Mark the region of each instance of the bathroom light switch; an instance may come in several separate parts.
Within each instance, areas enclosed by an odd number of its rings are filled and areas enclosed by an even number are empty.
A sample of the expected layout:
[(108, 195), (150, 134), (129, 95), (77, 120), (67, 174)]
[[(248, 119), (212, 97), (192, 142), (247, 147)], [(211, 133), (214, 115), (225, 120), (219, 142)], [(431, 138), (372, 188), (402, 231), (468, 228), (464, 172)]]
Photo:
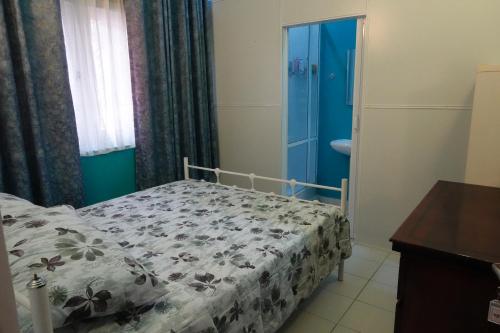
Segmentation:
[(359, 131), (360, 127), (360, 119), (359, 115), (355, 115), (354, 120), (354, 129), (355, 131)]

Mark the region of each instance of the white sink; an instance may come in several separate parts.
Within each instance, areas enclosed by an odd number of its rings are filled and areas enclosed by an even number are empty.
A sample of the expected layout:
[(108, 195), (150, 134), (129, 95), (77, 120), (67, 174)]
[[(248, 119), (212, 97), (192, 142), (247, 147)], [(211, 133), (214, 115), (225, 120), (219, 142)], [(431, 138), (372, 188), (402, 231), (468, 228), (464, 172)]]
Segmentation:
[(337, 139), (339, 140), (334, 140), (330, 142), (330, 147), (331, 145), (332, 149), (342, 154), (349, 156), (351, 155), (351, 146), (352, 140), (348, 139)]

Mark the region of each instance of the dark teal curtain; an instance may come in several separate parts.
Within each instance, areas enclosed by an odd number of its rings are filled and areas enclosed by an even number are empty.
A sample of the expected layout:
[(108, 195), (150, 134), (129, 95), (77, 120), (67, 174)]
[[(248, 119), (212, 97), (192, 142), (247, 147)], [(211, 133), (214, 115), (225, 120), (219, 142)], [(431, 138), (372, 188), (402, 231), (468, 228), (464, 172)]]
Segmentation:
[(208, 167), (217, 167), (219, 162), (213, 67), (213, 35), (210, 2), (206, 0), (153, 0), (147, 1), (125, 0), (130, 55), (136, 138), (136, 161), (137, 187), (142, 189), (183, 178), (182, 158), (187, 155), (192, 163)]
[(7, 192), (27, 199), (41, 205), (70, 204), (77, 207), (81, 206), (83, 199), (77, 132), (68, 77), (59, 4), (59, 0), (0, 0), (0, 192)]

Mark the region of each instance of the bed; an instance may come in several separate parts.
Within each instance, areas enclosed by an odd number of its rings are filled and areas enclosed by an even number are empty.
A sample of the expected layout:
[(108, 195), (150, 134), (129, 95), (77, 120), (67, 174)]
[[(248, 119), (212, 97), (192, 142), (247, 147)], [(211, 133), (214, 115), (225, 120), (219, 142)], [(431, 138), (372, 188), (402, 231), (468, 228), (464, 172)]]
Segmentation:
[[(189, 179), (187, 172), (185, 180), (155, 187), (77, 210), (81, 223), (93, 228), (106, 239), (115, 242), (134, 259), (125, 260), (137, 284), (160, 284), (165, 291), (163, 295), (142, 304), (124, 304), (119, 313), (74, 323), (59, 330), (65, 332), (275, 332), (298, 306), (300, 302), (311, 294), (323, 279), (351, 255), (349, 223), (339, 207), (266, 193), (221, 185), (218, 179), (222, 170), (214, 169), (218, 181), (214, 183)], [(95, 266), (100, 274), (114, 274), (107, 267)], [(253, 180), (258, 176), (248, 175), (253, 187)]]

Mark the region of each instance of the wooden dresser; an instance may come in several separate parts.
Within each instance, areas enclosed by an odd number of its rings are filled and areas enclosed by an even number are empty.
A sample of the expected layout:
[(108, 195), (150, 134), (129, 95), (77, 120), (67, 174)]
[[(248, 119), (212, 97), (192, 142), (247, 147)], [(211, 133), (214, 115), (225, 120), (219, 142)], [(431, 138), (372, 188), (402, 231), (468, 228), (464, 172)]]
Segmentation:
[(489, 301), (496, 297), (496, 289), (500, 284), (491, 267), (492, 263), (500, 262), (500, 188), (464, 184), (451, 182), (438, 181), (417, 207), (391, 238), (392, 249), (401, 253), (397, 298), (395, 329), (395, 333), (405, 333), (416, 332), (421, 333), (444, 332), (463, 333), (500, 332), (500, 326), (492, 324), (487, 321)]

